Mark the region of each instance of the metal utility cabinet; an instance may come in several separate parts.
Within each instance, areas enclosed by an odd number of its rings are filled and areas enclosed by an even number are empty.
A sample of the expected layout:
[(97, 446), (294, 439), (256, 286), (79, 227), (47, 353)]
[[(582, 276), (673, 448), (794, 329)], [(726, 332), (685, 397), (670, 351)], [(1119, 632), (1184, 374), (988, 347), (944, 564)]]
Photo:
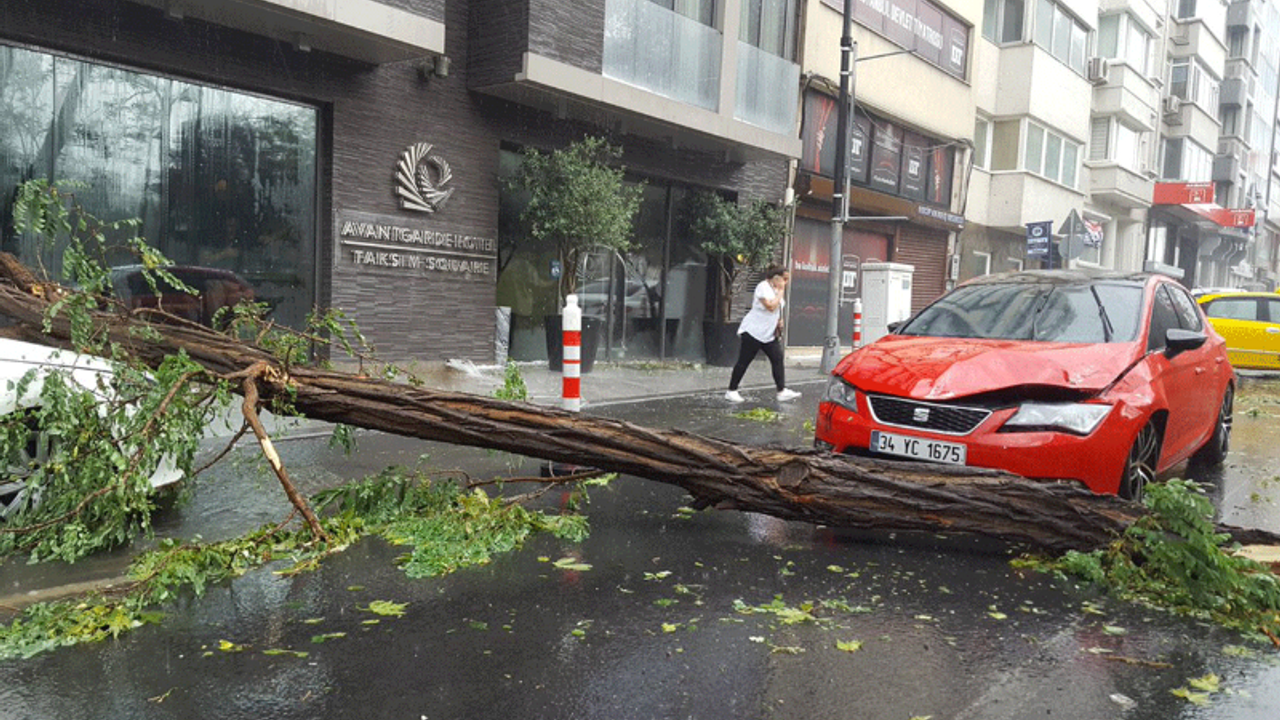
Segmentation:
[(909, 318), (911, 311), (913, 265), (886, 262), (882, 263), (867, 263), (862, 265), (863, 333), (863, 344), (871, 343), (888, 333), (888, 324)]

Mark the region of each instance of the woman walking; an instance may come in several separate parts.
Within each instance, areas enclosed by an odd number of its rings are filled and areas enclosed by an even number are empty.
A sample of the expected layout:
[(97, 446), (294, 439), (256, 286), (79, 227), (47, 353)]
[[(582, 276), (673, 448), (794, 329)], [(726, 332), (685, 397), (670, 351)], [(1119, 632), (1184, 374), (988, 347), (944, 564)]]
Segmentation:
[(725, 395), (726, 400), (736, 403), (744, 402), (738, 387), (748, 367), (758, 352), (762, 350), (769, 359), (779, 401), (792, 400), (800, 396), (799, 392), (786, 388), (783, 351), (778, 335), (781, 325), (781, 310), (784, 304), (783, 291), (789, 279), (789, 273), (784, 267), (772, 266), (766, 272), (766, 277), (756, 286), (751, 308), (740, 324), (738, 331), (740, 342), (739, 357), (732, 371), (729, 388)]

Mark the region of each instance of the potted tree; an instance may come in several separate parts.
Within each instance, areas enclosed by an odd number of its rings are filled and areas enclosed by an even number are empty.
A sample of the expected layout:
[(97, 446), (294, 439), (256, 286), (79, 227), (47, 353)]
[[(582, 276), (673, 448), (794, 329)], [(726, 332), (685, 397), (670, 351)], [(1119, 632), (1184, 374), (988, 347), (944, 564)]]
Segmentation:
[(689, 195), (685, 207), (687, 228), (696, 245), (707, 254), (709, 266), (715, 275), (714, 313), (704, 324), (704, 346), (707, 363), (716, 366), (733, 366), (737, 352), (737, 320), (734, 315), (733, 300), (744, 290), (743, 285), (754, 271), (763, 271), (776, 254), (786, 233), (786, 217), (781, 209), (763, 200), (740, 205), (710, 190), (698, 190)]
[[(622, 150), (601, 137), (587, 136), (564, 148), (548, 152), (530, 148), (524, 151), (521, 166), (508, 181), (508, 188), (529, 198), (519, 217), (529, 237), (554, 246), (557, 258), (553, 274), (558, 273), (557, 308), (563, 308), (565, 297), (577, 291), (578, 269), (585, 248), (625, 251), (629, 247), (641, 197), (641, 187), (624, 181), (624, 169), (616, 165)], [(582, 371), (590, 371), (598, 345), (599, 327), (596, 318), (583, 317)], [(562, 362), (560, 314), (547, 316), (547, 350), (552, 369), (560, 369)]]

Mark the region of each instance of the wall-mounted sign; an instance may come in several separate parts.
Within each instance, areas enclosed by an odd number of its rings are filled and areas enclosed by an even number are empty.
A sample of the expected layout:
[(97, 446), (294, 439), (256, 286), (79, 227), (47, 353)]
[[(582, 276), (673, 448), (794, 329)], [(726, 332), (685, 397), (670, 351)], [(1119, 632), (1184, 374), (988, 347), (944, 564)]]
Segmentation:
[(1027, 245), (1026, 256), (1031, 257), (1048, 257), (1050, 253), (1050, 247), (1053, 221), (1049, 220), (1026, 224), (1026, 239)]
[[(928, 0), (856, 0), (853, 4), (853, 21), (877, 33), (957, 78), (965, 79), (970, 26)], [(843, 0), (822, 0), (825, 4), (839, 13), (843, 12)]]
[(450, 166), (441, 156), (431, 154), (432, 145), (427, 143), (416, 143), (405, 150), (396, 166), (395, 178), (396, 184), (396, 193), (399, 197), (402, 209), (433, 214), (441, 209), (453, 192), (452, 188), (445, 188), (452, 176)]
[(496, 240), (491, 237), (479, 236), (460, 231), (425, 226), (421, 223), (405, 222), (399, 218), (352, 211), (339, 211), (336, 215), (335, 228), (340, 264), (358, 269), (381, 269), (423, 274), (443, 273), (464, 275), (481, 279), (492, 279), (496, 270)]

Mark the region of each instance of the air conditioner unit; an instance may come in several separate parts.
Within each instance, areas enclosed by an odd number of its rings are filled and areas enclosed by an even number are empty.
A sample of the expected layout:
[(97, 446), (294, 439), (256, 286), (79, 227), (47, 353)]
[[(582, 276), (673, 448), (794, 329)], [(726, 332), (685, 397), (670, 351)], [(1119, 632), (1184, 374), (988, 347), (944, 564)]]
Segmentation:
[(1171, 124), (1177, 124), (1181, 122), (1181, 117), (1180, 113), (1182, 102), (1181, 97), (1170, 95), (1162, 98), (1162, 110), (1165, 117), (1165, 122)]
[(1106, 58), (1102, 57), (1093, 57), (1089, 59), (1087, 67), (1087, 79), (1095, 85), (1106, 85), (1109, 81), (1109, 65)]

